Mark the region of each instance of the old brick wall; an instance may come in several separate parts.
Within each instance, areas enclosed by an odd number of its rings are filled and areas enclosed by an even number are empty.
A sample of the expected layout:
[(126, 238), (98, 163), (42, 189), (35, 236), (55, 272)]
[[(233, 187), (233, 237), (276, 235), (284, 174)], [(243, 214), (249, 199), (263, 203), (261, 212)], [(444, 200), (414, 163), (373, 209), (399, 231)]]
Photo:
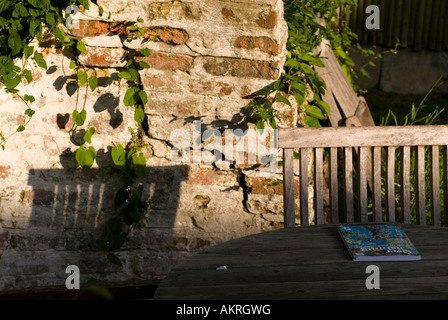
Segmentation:
[[(194, 161), (196, 152), (207, 154), (206, 135), (200, 145), (195, 145), (195, 128), (213, 133), (220, 132), (215, 141), (222, 142), (226, 129), (252, 130), (255, 126), (248, 121), (246, 96), (272, 83), (281, 73), (286, 53), (287, 26), (283, 18), (283, 0), (221, 0), (169, 1), (99, 0), (106, 16), (109, 11), (113, 20), (99, 20), (96, 6), (84, 12), (74, 35), (81, 37), (87, 46), (87, 53), (79, 56), (79, 62), (98, 73), (100, 86), (92, 93), (71, 80), (69, 64), (73, 54), (70, 49), (60, 47), (51, 37), (36, 45), (48, 63), (48, 70), (33, 68), (33, 82), (20, 84), (21, 92), (34, 95), (36, 99), (32, 106), (36, 113), (24, 132), (14, 135), (0, 154), (0, 267), (2, 271), (0, 290), (5, 291), (40, 286), (63, 286), (66, 278), (65, 267), (76, 264), (80, 269), (82, 283), (90, 278), (112, 282), (157, 282), (180, 260), (200, 249), (234, 238), (279, 227), (283, 224), (281, 185), (268, 185), (280, 178), (281, 167), (274, 172), (265, 172), (259, 156), (251, 163), (251, 150), (238, 155), (247, 161), (219, 162)], [(124, 106), (122, 100), (127, 88), (127, 82), (117, 76), (129, 57), (143, 48), (150, 48), (151, 56), (143, 58), (152, 68), (141, 71), (142, 84), (150, 99), (146, 107), (145, 136), (148, 177), (145, 183), (146, 197), (157, 197), (156, 207), (149, 213), (149, 226), (143, 230), (134, 230), (124, 248), (116, 254), (125, 262), (122, 268), (106, 262), (95, 244), (108, 218), (114, 215), (112, 200), (121, 180), (110, 159), (110, 146), (114, 143), (126, 144), (130, 138), (129, 127), (135, 127), (132, 110)], [(71, 143), (67, 131), (72, 123), (71, 112), (85, 102), (87, 113), (86, 128), (93, 126), (97, 132), (91, 140), (98, 153), (94, 166), (86, 171), (78, 167), (73, 157), (77, 147)], [(0, 128), (5, 136), (26, 120), (22, 113), (25, 109), (17, 97), (0, 92)], [(188, 139), (192, 157), (173, 162), (171, 151), (179, 142), (179, 129), (191, 134)], [(145, 37), (140, 38), (123, 25), (123, 21), (136, 22), (140, 16)], [(284, 106), (277, 106), (284, 117), (281, 124), (295, 126), (295, 111)]]

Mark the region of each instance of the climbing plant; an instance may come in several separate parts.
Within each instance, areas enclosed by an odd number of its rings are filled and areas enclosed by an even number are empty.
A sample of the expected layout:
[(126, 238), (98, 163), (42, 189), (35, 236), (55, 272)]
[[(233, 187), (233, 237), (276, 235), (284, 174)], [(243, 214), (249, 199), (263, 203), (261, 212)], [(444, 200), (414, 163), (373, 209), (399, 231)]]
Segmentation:
[[(98, 81), (96, 73), (79, 63), (79, 57), (88, 51), (82, 39), (74, 36), (62, 27), (71, 14), (65, 10), (71, 5), (82, 6), (88, 10), (91, 3), (98, 6), (99, 16), (103, 15), (103, 8), (94, 0), (0, 0), (0, 81), (7, 93), (17, 96), (25, 104), (27, 121), (16, 128), (15, 132), (9, 135), (0, 134), (0, 145), (5, 149), (5, 143), (11, 135), (24, 131), (35, 113), (31, 106), (36, 99), (31, 95), (21, 92), (18, 88), (22, 79), (29, 83), (33, 81), (33, 61), (41, 68), (47, 69), (47, 64), (44, 58), (33, 45), (33, 40), (41, 41), (45, 29), (55, 36), (62, 46), (73, 50), (73, 58), (68, 65), (73, 72), (70, 78), (78, 84), (77, 96), (82, 89), (85, 93), (83, 102), (78, 100), (72, 113), (73, 123), (68, 131), (71, 142), (77, 146), (75, 157), (78, 164), (85, 169), (91, 168), (95, 161), (96, 153), (91, 140), (95, 138), (95, 128), (80, 129), (86, 122), (88, 116), (86, 109), (87, 95), (97, 89)], [(337, 9), (343, 5), (347, 13), (357, 0), (284, 0), (286, 18), (289, 30), (287, 45), (288, 52), (283, 75), (268, 88), (256, 92), (247, 107), (252, 109), (257, 121), (257, 127), (262, 129), (267, 122), (275, 129), (278, 116), (272, 105), (276, 101), (291, 105), (290, 98), (295, 99), (301, 111), (305, 113), (304, 123), (308, 126), (319, 126), (325, 122), (330, 112), (329, 107), (321, 98), (326, 88), (325, 83), (313, 67), (323, 67), (323, 63), (315, 49), (324, 37), (330, 41), (335, 52), (348, 75), (352, 70), (353, 62), (347, 53), (347, 49), (355, 37), (344, 23), (337, 24)], [(123, 177), (123, 184), (116, 194), (113, 203), (118, 214), (107, 221), (104, 233), (99, 238), (98, 245), (107, 255), (108, 260), (117, 264), (122, 263), (113, 252), (123, 245), (131, 230), (145, 225), (147, 212), (154, 204), (143, 199), (143, 185), (141, 181), (146, 175), (146, 160), (143, 154), (142, 127), (145, 117), (143, 106), (149, 101), (147, 95), (142, 87), (139, 71), (150, 66), (139, 59), (139, 55), (146, 56), (150, 54), (149, 50), (143, 48), (139, 53), (129, 52), (129, 58), (124, 69), (117, 76), (127, 81), (128, 88), (123, 98), (124, 105), (133, 109), (137, 130), (131, 130), (131, 139), (127, 145), (116, 144), (111, 147), (111, 158)], [(135, 31), (142, 36), (144, 31), (135, 24), (130, 27), (130, 31)], [(320, 24), (316, 19), (317, 14), (325, 20), (325, 25)], [(139, 17), (136, 22), (144, 22)]]
[[(97, 4), (97, 0), (56, 0), (0, 0), (0, 83), (7, 93), (17, 96), (26, 106), (25, 114), (28, 118), (24, 124), (18, 126), (15, 132), (7, 136), (0, 132), (0, 144), (4, 150), (6, 141), (14, 134), (24, 131), (35, 112), (31, 107), (36, 98), (20, 91), (18, 87), (23, 78), (29, 83), (33, 81), (33, 60), (39, 68), (47, 69), (47, 64), (44, 58), (33, 46), (33, 40), (42, 41), (44, 29), (54, 35), (63, 47), (72, 48), (73, 57), (69, 64), (72, 74), (68, 78), (77, 82), (78, 87), (76, 104), (72, 114), (73, 123), (68, 131), (71, 142), (78, 147), (75, 156), (78, 165), (85, 169), (91, 168), (96, 158), (96, 151), (92, 145), (92, 139), (95, 133), (95, 128), (79, 129), (85, 124), (87, 117), (86, 105), (88, 92), (94, 92), (98, 85), (98, 79), (95, 71), (80, 64), (78, 58), (88, 51), (82, 39), (72, 35), (70, 25), (65, 22), (72, 19), (70, 9), (82, 6), (87, 9), (93, 4), (98, 6), (99, 15), (103, 16), (103, 8)], [(146, 215), (152, 204), (143, 199), (143, 184), (137, 180), (146, 177), (146, 161), (142, 151), (142, 124), (145, 118), (144, 107), (148, 100), (147, 94), (142, 88), (139, 71), (150, 67), (145, 61), (137, 61), (138, 56), (149, 56), (149, 49), (143, 49), (137, 54), (130, 54), (125, 68), (117, 76), (127, 81), (128, 87), (123, 99), (124, 105), (133, 109), (137, 130), (130, 128), (131, 139), (126, 146), (119, 144), (113, 146), (111, 150), (111, 158), (123, 177), (123, 185), (117, 192), (113, 203), (118, 215), (107, 221), (105, 230), (98, 240), (99, 249), (107, 253), (107, 258), (110, 262), (121, 265), (121, 261), (113, 252), (122, 246), (133, 227), (144, 227), (146, 220)], [(144, 36), (143, 30), (135, 24), (130, 27), (130, 31), (136, 31), (139, 36)], [(84, 100), (79, 103), (79, 90), (85, 90)], [(68, 26), (70, 32), (66, 32), (62, 25)], [(136, 22), (143, 23), (142, 19), (138, 18)], [(112, 18), (109, 12), (108, 19)]]
[[(289, 33), (287, 43), (287, 53), (284, 71), (278, 80), (273, 83), (268, 89), (259, 90), (252, 95), (252, 99), (246, 108), (250, 109), (257, 122), (257, 128), (263, 128), (265, 123), (269, 123), (271, 127), (276, 128), (277, 113), (273, 106), (274, 102), (278, 101), (291, 106), (290, 96), (297, 102), (299, 113), (305, 113), (304, 126), (316, 127), (321, 126), (328, 118), (330, 111), (328, 104), (321, 98), (327, 88), (324, 81), (315, 70), (315, 67), (325, 67), (316, 49), (325, 37), (329, 41), (344, 70), (350, 79), (353, 72), (354, 63), (347, 51), (357, 37), (349, 29), (344, 20), (338, 21), (338, 9), (344, 6), (344, 12), (349, 13), (352, 6), (356, 6), (357, 0), (284, 0), (284, 15), (288, 25)], [(325, 24), (320, 22), (317, 17), (322, 18)]]

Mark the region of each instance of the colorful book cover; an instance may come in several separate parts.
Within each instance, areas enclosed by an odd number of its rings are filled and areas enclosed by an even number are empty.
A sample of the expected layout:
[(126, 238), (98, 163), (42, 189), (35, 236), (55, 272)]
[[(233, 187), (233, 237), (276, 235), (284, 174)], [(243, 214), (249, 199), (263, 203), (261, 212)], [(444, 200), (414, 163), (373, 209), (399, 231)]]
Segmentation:
[(420, 260), (421, 257), (418, 251), (401, 227), (393, 225), (340, 225), (339, 231), (346, 246), (354, 261), (405, 261)]

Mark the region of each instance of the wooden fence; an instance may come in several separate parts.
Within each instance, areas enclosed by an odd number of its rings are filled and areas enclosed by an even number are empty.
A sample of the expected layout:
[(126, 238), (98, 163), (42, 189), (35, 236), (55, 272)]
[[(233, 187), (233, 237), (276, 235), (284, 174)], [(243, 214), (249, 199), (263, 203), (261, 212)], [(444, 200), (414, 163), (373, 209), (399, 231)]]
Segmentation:
[[(379, 45), (387, 47), (394, 47), (399, 40), (400, 48), (410, 47), (416, 50), (428, 49), (437, 51), (448, 50), (448, 0), (358, 0), (358, 6), (354, 8), (351, 13), (341, 11), (341, 15), (352, 31), (358, 35), (358, 39), (361, 44), (372, 45)], [(366, 20), (369, 15), (365, 13), (366, 9), (368, 5), (376, 5), (380, 10), (380, 29), (368, 30), (365, 25)]]

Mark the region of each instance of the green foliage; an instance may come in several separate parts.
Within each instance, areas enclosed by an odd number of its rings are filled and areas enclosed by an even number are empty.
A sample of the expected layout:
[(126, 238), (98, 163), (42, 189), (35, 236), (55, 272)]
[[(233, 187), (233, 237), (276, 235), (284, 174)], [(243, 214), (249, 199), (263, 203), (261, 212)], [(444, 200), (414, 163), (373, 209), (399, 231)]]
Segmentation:
[[(321, 98), (326, 89), (326, 84), (316, 71), (315, 67), (325, 67), (316, 49), (321, 43), (323, 38), (329, 40), (346, 73), (352, 72), (353, 62), (347, 53), (347, 49), (351, 46), (356, 37), (342, 21), (340, 25), (336, 25), (338, 16), (337, 9), (342, 6), (348, 11), (357, 2), (348, 0), (284, 0), (285, 18), (288, 24), (289, 33), (287, 43), (287, 55), (284, 67), (285, 71), (273, 85), (251, 95), (252, 100), (246, 107), (252, 110), (259, 128), (264, 127), (264, 123), (269, 123), (274, 129), (276, 125), (275, 120), (278, 116), (272, 107), (275, 100), (291, 106), (288, 96), (294, 98), (299, 108), (298, 112), (305, 112), (305, 126), (316, 127), (321, 126), (327, 119), (331, 109)], [(319, 16), (325, 20), (324, 26), (315, 18)], [(311, 98), (307, 89), (312, 90)]]
[[(106, 257), (110, 262), (118, 265), (122, 265), (121, 261), (113, 252), (121, 247), (124, 243), (128, 235), (134, 227), (143, 228), (146, 224), (147, 220), (146, 216), (151, 204), (143, 198), (143, 183), (135, 183), (135, 179), (141, 178), (145, 178), (147, 174), (146, 169), (146, 159), (143, 154), (140, 146), (134, 144), (126, 150), (120, 143), (112, 148), (111, 154), (113, 162), (120, 171), (122, 171), (124, 184), (117, 192), (114, 199), (114, 207), (119, 213), (118, 217), (109, 218), (105, 231), (98, 240), (98, 244), (101, 250), (107, 253)], [(123, 231), (124, 226), (128, 229)]]
[[(19, 93), (18, 87), (23, 77), (28, 83), (32, 82), (33, 78), (31, 70), (33, 68), (31, 62), (33, 60), (39, 68), (48, 69), (47, 63), (41, 53), (39, 53), (30, 43), (35, 39), (42, 41), (42, 34), (45, 26), (59, 39), (64, 46), (69, 46), (75, 43), (72, 37), (65, 35), (63, 30), (57, 27), (57, 25), (64, 22), (63, 10), (73, 3), (78, 6), (82, 4), (87, 10), (89, 7), (89, 0), (60, 0), (56, 1), (44, 0), (0, 0), (0, 84), (3, 84), (6, 92), (11, 93), (17, 96), (23, 101), (27, 108), (24, 113), (29, 117), (26, 123), (19, 126), (14, 133), (24, 131), (27, 124), (31, 119), (35, 112), (29, 105), (34, 101), (34, 97), (25, 94), (23, 98)], [(0, 144), (3, 150), (6, 141), (11, 135), (7, 137), (0, 133)], [(78, 42), (78, 49), (82, 51), (86, 50), (82, 43)], [(80, 82), (84, 80), (84, 75), (80, 73)], [(19, 67), (18, 61), (22, 62)]]
[[(418, 105), (412, 104), (410, 112), (401, 119), (398, 119), (391, 109), (389, 111), (386, 117), (384, 117), (380, 125), (383, 126), (398, 126), (433, 125), (440, 124), (440, 116), (443, 112), (444, 108), (435, 107), (432, 111), (427, 111), (426, 101), (431, 93), (432, 93), (443, 84), (440, 77), (433, 85), (426, 95), (420, 102)], [(414, 189), (416, 175), (412, 174), (410, 176), (410, 202), (411, 222), (416, 223), (416, 214), (417, 210), (416, 203), (416, 192)], [(431, 210), (430, 197), (431, 188), (430, 183), (426, 183), (425, 188), (425, 193), (427, 212), (427, 222), (430, 223), (431, 218), (430, 214)], [(425, 176), (429, 176), (430, 168), (430, 147), (426, 146), (425, 149)], [(400, 172), (401, 160), (401, 149), (397, 149), (395, 156), (395, 172)], [(413, 173), (416, 167), (415, 155), (415, 151), (411, 152), (410, 165), (410, 172)], [(401, 200), (398, 195), (395, 200), (395, 204), (398, 212), (401, 212)], [(440, 187), (441, 193), (445, 192), (443, 186), (443, 170), (440, 170)], [(398, 174), (396, 176), (395, 181), (395, 185), (398, 191), (401, 187), (401, 182)], [(440, 167), (443, 167), (442, 153), (439, 157)], [(443, 199), (443, 193), (439, 196)], [(444, 152), (441, 149), (440, 153)], [(385, 190), (382, 190), (384, 195)]]
[[(87, 69), (78, 62), (78, 56), (87, 53), (87, 48), (84, 42), (78, 38), (65, 33), (58, 25), (64, 22), (69, 15), (63, 11), (70, 5), (83, 6), (89, 10), (90, 0), (0, 0), (0, 84), (3, 84), (6, 91), (19, 97), (27, 107), (24, 114), (28, 116), (28, 121), (24, 124), (17, 127), (16, 132), (22, 132), (35, 112), (29, 105), (35, 101), (35, 97), (25, 94), (22, 98), (17, 87), (23, 78), (32, 83), (33, 77), (30, 68), (32, 66), (28, 60), (33, 59), (37, 66), (44, 69), (49, 68), (42, 54), (29, 44), (35, 39), (42, 41), (42, 33), (45, 25), (59, 41), (62, 46), (73, 49), (74, 57), (69, 64), (69, 68), (74, 71), (69, 78), (76, 81), (79, 85), (78, 94), (82, 87), (86, 89), (83, 107), (78, 110), (78, 99), (72, 114), (73, 124), (69, 130), (71, 141), (80, 147), (76, 150), (75, 157), (78, 165), (85, 169), (91, 168), (96, 158), (96, 151), (92, 145), (92, 138), (95, 133), (95, 128), (79, 129), (87, 122), (87, 112), (85, 108), (88, 90), (95, 91), (98, 86), (98, 79), (95, 71)], [(150, 207), (149, 201), (143, 201), (143, 183), (137, 183), (135, 179), (142, 179), (146, 177), (146, 160), (142, 151), (142, 143), (140, 135), (131, 130), (131, 142), (126, 149), (121, 145), (117, 145), (112, 148), (112, 159), (116, 166), (123, 174), (123, 186), (118, 191), (114, 200), (115, 207), (119, 213), (118, 217), (111, 218), (107, 223), (105, 231), (98, 240), (99, 247), (107, 254), (107, 258), (110, 262), (121, 265), (121, 261), (113, 252), (121, 247), (130, 231), (136, 226), (140, 228), (145, 226), (146, 214)], [(134, 119), (142, 132), (141, 125), (145, 118), (144, 106), (148, 101), (147, 95), (140, 84), (139, 71), (150, 67), (146, 61), (136, 61), (133, 56), (126, 64), (126, 70), (120, 72), (119, 77), (127, 80), (130, 87), (127, 91), (123, 100), (125, 106), (134, 107)], [(138, 32), (139, 36), (144, 36), (144, 29), (134, 24), (129, 30)], [(146, 48), (139, 51), (139, 56), (146, 57), (150, 55), (150, 50)], [(0, 144), (3, 150), (6, 140), (11, 136), (5, 137), (0, 131)], [(100, 17), (104, 12), (103, 8), (98, 6)], [(21, 67), (15, 64), (19, 60), (23, 62)], [(143, 19), (138, 18), (137, 23), (143, 23)], [(90, 1), (97, 5), (97, 1)]]
[(83, 144), (82, 146), (80, 146), (76, 152), (76, 159), (78, 163), (82, 168), (86, 169), (90, 168), (93, 164), (96, 156), (96, 152), (94, 148), (90, 146), (90, 147), (86, 148)]
[[(107, 253), (106, 259), (113, 264), (122, 265), (121, 260), (113, 252), (120, 248), (124, 243), (129, 234), (135, 227), (142, 228), (147, 224), (147, 213), (151, 207), (151, 203), (143, 199), (143, 184), (135, 181), (139, 179), (143, 179), (147, 176), (146, 165), (146, 159), (143, 154), (142, 149), (142, 141), (140, 135), (142, 131), (141, 125), (145, 118), (144, 107), (148, 101), (147, 93), (142, 89), (139, 71), (150, 67), (147, 63), (143, 61), (137, 62), (133, 56), (126, 62), (126, 70), (120, 72), (118, 76), (127, 81), (129, 87), (126, 91), (123, 100), (124, 105), (128, 107), (134, 107), (134, 119), (139, 127), (139, 133), (135, 133), (134, 130), (130, 129), (132, 137), (131, 142), (126, 149), (120, 144), (115, 145), (111, 151), (111, 156), (115, 166), (123, 173), (123, 185), (117, 192), (114, 199), (114, 207), (118, 213), (118, 217), (114, 217), (109, 220), (105, 231), (101, 236), (98, 242), (100, 249)], [(131, 30), (135, 30), (139, 31), (141, 35), (144, 35), (143, 29), (132, 25)], [(148, 49), (143, 49), (140, 53), (144, 56), (149, 56), (150, 53)], [(144, 22), (140, 17), (137, 22)]]

